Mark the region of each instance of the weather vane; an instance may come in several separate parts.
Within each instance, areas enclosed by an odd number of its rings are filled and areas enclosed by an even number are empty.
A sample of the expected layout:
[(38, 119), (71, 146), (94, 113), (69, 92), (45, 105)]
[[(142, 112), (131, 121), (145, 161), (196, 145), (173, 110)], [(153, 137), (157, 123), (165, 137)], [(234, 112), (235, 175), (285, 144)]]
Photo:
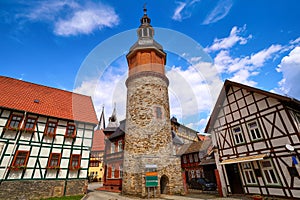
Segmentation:
[(148, 4), (144, 3), (143, 9), (145, 16), (147, 14), (147, 10), (146, 5)]

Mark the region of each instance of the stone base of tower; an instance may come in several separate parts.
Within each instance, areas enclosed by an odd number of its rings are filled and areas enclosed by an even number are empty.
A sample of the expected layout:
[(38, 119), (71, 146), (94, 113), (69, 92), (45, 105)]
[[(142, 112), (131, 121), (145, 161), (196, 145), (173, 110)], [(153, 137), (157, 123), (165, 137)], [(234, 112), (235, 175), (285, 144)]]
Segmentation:
[[(124, 168), (122, 186), (122, 194), (127, 195), (131, 195), (140, 197), (144, 198), (149, 196), (150, 197), (158, 197), (162, 194), (183, 194), (184, 190), (183, 185), (183, 181), (181, 173), (181, 163), (180, 158), (175, 156), (171, 156), (168, 158), (162, 158), (159, 156), (141, 156), (140, 158), (136, 158), (127, 160), (132, 165), (126, 165), (126, 159), (125, 160), (124, 166), (133, 166), (131, 167)], [(158, 187), (146, 187), (146, 169), (145, 169), (147, 165), (156, 165), (158, 174)]]

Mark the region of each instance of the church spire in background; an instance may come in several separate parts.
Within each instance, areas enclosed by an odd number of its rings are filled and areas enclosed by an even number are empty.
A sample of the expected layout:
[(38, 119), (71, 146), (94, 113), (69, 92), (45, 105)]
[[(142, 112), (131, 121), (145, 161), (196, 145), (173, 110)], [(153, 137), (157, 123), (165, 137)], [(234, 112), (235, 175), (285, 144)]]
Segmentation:
[(98, 130), (105, 129), (105, 125), (104, 110), (104, 106), (103, 104), (102, 110), (99, 121), (98, 126)]

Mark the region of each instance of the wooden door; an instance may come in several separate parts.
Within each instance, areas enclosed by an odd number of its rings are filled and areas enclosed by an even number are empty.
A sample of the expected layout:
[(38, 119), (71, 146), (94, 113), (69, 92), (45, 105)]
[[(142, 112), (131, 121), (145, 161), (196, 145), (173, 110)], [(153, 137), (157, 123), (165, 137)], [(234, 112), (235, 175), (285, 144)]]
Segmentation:
[(229, 164), (227, 165), (226, 166), (226, 170), (232, 194), (243, 194), (243, 187), (239, 172), (238, 165), (236, 164)]

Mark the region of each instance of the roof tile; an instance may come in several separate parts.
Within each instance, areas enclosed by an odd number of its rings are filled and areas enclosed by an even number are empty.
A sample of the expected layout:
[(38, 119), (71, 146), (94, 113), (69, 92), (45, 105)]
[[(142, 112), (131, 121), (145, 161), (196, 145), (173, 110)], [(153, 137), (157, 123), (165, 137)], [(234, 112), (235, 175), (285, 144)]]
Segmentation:
[(0, 107), (1, 107), (34, 113), (42, 115), (65, 119), (78, 121), (96, 124), (98, 123), (97, 118), (91, 97), (62, 90), (45, 86), (23, 81), (7, 77), (0, 76), (0, 86), (1, 90), (0, 101)]

